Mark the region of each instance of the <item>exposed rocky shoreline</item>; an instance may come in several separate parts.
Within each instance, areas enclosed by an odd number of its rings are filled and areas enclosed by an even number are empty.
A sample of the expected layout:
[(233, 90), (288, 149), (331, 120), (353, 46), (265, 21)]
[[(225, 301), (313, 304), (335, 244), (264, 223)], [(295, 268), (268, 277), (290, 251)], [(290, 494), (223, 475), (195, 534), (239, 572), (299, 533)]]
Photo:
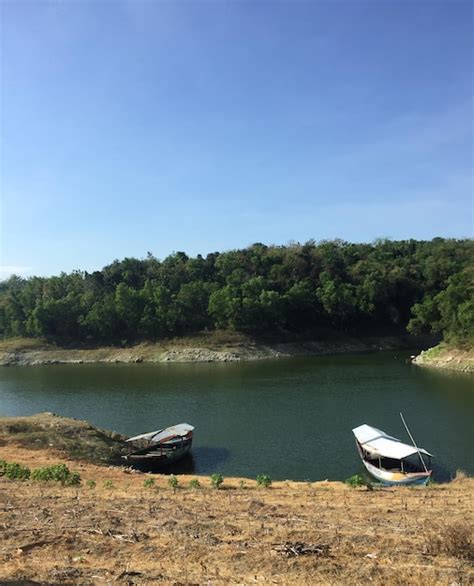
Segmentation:
[(214, 337), (205, 335), (156, 343), (143, 343), (128, 347), (70, 348), (60, 347), (35, 341), (31, 344), (21, 341), (0, 345), (0, 366), (29, 366), (55, 364), (122, 363), (161, 363), (234, 362), (286, 358), (297, 356), (311, 356), (374, 352), (399, 349), (419, 349), (433, 344), (433, 338), (429, 337), (402, 335), (357, 337), (345, 335), (322, 340), (313, 340), (273, 342), (259, 342), (245, 336), (236, 334), (222, 340)]
[(418, 366), (468, 373), (474, 373), (474, 349), (466, 349), (450, 347), (442, 343), (430, 349), (423, 351), (413, 359), (413, 363)]

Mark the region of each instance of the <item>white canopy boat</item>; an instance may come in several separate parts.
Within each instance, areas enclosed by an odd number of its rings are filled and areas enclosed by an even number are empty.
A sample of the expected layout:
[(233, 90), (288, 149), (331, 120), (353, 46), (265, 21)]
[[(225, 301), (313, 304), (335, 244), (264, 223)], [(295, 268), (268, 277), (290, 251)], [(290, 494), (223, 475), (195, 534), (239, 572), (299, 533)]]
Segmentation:
[(194, 427), (186, 423), (182, 423), (170, 427), (141, 434), (130, 438), (125, 441), (134, 444), (135, 450), (123, 457), (126, 461), (135, 466), (150, 469), (162, 467), (177, 461), (186, 455), (191, 448), (193, 436)]
[(426, 466), (423, 455), (427, 457), (429, 466), (432, 454), (425, 450), (414, 445), (405, 444), (398, 439), (387, 434), (383, 431), (369, 425), (364, 424), (352, 430), (354, 434), (358, 451), (362, 461), (369, 474), (377, 480), (386, 485), (413, 485), (426, 484), (432, 475), (432, 471)]

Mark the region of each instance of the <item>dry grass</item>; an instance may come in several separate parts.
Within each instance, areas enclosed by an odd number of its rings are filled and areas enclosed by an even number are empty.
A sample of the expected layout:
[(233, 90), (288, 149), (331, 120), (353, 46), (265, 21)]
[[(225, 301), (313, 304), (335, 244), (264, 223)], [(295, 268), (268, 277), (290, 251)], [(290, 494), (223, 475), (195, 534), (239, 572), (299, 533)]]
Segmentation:
[[(241, 488), (240, 479), (225, 479), (222, 490), (212, 489), (208, 478), (199, 478), (201, 488), (187, 488), (192, 477), (180, 476), (180, 487), (175, 491), (168, 487), (167, 476), (155, 475), (155, 487), (144, 488), (145, 475), (63, 459), (69, 467), (82, 473), (83, 487), (76, 489), (0, 480), (0, 583), (29, 580), (50, 584), (300, 584), (469, 584), (474, 580), (472, 568), (472, 503), (474, 479), (460, 478), (454, 483), (426, 488), (374, 490), (351, 489), (340, 483), (312, 483), (275, 482), (269, 489), (258, 488), (255, 481), (245, 479), (245, 488)], [(23, 447), (11, 445), (0, 449), (0, 457), (35, 467), (60, 462), (58, 453), (41, 450), (32, 454)], [(96, 486), (88, 489), (86, 480), (95, 480)]]
[(426, 552), (430, 555), (446, 554), (459, 559), (474, 562), (474, 547), (472, 523), (464, 520), (460, 520), (452, 524), (439, 525), (436, 527), (431, 527), (427, 528), (426, 537)]

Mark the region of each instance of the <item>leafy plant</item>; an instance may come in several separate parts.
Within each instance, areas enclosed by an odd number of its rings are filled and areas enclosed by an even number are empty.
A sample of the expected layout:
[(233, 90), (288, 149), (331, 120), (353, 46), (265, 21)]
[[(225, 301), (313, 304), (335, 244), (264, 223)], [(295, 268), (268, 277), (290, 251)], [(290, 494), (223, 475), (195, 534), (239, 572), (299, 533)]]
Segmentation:
[(64, 486), (78, 486), (81, 482), (80, 474), (76, 472), (70, 471), (68, 467), (64, 464), (58, 464), (48, 467), (43, 467), (33, 470), (31, 477), (34, 481), (46, 482), (51, 481), (60, 483)]
[(210, 476), (211, 484), (215, 489), (219, 489), (222, 484), (224, 480), (223, 476), (219, 473), (215, 473)]
[(176, 490), (179, 485), (179, 481), (177, 477), (174, 475), (170, 475), (168, 479), (168, 485), (174, 490)]
[(155, 479), (153, 478), (146, 478), (143, 484), (144, 488), (150, 489), (154, 487), (155, 487)]
[(94, 480), (90, 479), (89, 479), (86, 484), (89, 489), (94, 489), (96, 486), (96, 482)]
[(366, 482), (363, 476), (359, 474), (356, 474), (345, 480), (346, 484), (353, 488), (361, 487), (366, 485)]
[(189, 483), (189, 487), (195, 489), (197, 489), (201, 487), (201, 485), (198, 479), (191, 479)]
[(272, 483), (271, 477), (265, 474), (262, 474), (257, 476), (256, 481), (257, 479), (257, 485), (266, 488), (270, 487)]
[(104, 488), (111, 490), (115, 488), (115, 486), (112, 480), (109, 479), (104, 482)]
[(79, 473), (77, 472), (70, 472), (68, 478), (64, 481), (63, 485), (66, 486), (79, 486), (81, 483), (81, 478)]
[(15, 462), (9, 463), (5, 462), (2, 466), (4, 475), (10, 480), (17, 480), (24, 481), (29, 479), (31, 474), (30, 469), (21, 465), (21, 464)]

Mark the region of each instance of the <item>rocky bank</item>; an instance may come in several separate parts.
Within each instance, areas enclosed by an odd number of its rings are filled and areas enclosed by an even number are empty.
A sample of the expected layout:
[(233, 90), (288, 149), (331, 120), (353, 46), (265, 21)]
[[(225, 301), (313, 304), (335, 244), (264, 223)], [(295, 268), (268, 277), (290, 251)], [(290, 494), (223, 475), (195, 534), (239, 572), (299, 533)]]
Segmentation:
[(11, 340), (0, 343), (0, 366), (27, 366), (55, 364), (124, 363), (213, 362), (233, 362), (285, 358), (296, 356), (310, 356), (373, 352), (400, 349), (419, 349), (433, 344), (433, 337), (411, 336), (407, 334), (384, 336), (362, 336), (335, 334), (314, 340), (261, 341), (242, 334), (241, 333), (205, 333), (191, 337), (152, 343), (146, 342), (132, 346), (122, 347), (75, 348), (58, 346), (37, 340)]

